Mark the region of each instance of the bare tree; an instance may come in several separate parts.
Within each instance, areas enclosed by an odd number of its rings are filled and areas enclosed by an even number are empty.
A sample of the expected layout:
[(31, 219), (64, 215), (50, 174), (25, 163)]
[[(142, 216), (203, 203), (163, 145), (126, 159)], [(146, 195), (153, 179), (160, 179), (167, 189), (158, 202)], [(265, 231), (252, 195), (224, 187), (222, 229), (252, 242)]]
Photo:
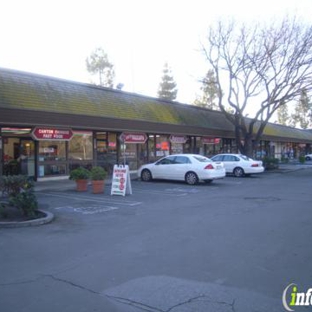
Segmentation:
[[(218, 90), (222, 90), (218, 96), (220, 109), (235, 128), (236, 141), (241, 152), (252, 156), (253, 145), (259, 141), (267, 124), (274, 113), (280, 106), (299, 97), (303, 88), (310, 92), (312, 88), (312, 27), (298, 22), (295, 18), (285, 18), (285, 20), (268, 25), (253, 25), (239, 24), (234, 21), (223, 23), (219, 21), (216, 26), (211, 26), (208, 33), (208, 44), (203, 46), (203, 51), (210, 65), (214, 68)], [(235, 113), (229, 113), (225, 108), (225, 104), (229, 104)], [(254, 113), (251, 118), (245, 118), (253, 109)]]

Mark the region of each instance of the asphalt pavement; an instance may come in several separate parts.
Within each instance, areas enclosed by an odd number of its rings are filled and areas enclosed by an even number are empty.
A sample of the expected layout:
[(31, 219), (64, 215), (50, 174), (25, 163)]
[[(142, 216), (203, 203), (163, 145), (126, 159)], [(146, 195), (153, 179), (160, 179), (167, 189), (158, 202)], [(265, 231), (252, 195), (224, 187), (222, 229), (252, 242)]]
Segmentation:
[[(85, 312), (95, 311), (110, 312), (137, 312), (141, 311), (160, 312), (250, 312), (285, 311), (282, 302), (283, 289), (294, 282), (302, 292), (312, 286), (312, 254), (309, 238), (312, 234), (311, 187), (312, 165), (286, 164), (276, 170), (245, 178), (228, 177), (208, 185), (204, 184), (190, 186), (183, 183), (161, 181), (149, 183), (132, 180), (133, 196), (110, 196), (111, 179), (107, 179), (105, 194), (79, 193), (75, 191), (75, 183), (69, 180), (37, 182), (35, 188), (41, 208), (51, 212), (56, 216), (51, 224), (26, 228), (0, 229), (0, 312), (40, 312), (44, 311)], [(295, 311), (301, 311), (299, 306)]]

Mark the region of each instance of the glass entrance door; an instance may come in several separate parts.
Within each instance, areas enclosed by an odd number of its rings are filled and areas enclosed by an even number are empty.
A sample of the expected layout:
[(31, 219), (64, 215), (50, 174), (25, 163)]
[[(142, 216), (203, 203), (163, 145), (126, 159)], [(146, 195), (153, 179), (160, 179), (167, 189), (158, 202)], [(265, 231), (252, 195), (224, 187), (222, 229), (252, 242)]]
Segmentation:
[(4, 137), (3, 140), (3, 160), (4, 158), (3, 173), (6, 175), (14, 175), (21, 174), (26, 175), (30, 177), (35, 177), (35, 144), (33, 140), (24, 138), (10, 137)]
[(33, 140), (29, 139), (21, 139), (20, 150), (19, 162), (20, 164), (20, 173), (24, 175), (26, 175), (30, 177), (35, 177), (35, 144)]

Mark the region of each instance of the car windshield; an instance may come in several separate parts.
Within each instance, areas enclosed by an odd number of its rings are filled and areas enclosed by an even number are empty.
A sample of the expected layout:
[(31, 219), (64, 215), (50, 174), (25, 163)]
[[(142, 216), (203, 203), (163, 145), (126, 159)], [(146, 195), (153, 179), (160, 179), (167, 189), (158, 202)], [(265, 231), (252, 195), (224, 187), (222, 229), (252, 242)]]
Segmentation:
[(205, 163), (208, 162), (212, 162), (209, 158), (202, 156), (193, 156), (197, 161)]

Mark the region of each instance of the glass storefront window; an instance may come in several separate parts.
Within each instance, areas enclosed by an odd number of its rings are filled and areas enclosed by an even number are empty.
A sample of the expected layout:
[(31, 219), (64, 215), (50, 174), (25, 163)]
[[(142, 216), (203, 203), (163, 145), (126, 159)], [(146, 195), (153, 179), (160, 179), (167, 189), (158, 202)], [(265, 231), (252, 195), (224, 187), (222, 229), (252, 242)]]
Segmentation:
[(195, 151), (194, 151), (196, 154), (205, 155), (204, 146), (203, 142), (201, 137), (196, 137), (195, 140)]
[(57, 175), (61, 175), (66, 173), (66, 165), (64, 164), (41, 164), (43, 165), (39, 165), (38, 172), (38, 176), (41, 177)]
[(68, 155), (69, 160), (89, 160), (93, 159), (93, 136), (91, 131), (73, 131), (74, 134), (72, 138), (69, 142)]
[(158, 158), (169, 155), (170, 145), (169, 141), (168, 136), (158, 135), (156, 135), (156, 158)]
[(155, 147), (155, 136), (153, 135), (149, 135), (148, 140), (148, 158), (149, 162), (152, 162), (156, 160), (155, 155), (156, 154)]
[(121, 157), (120, 161), (128, 165), (130, 170), (133, 170), (137, 169), (137, 144), (121, 144)]
[(66, 142), (64, 141), (39, 141), (39, 161), (61, 161), (66, 160)]
[(117, 162), (117, 137), (116, 133), (98, 132), (96, 134), (96, 143), (97, 163), (110, 173), (112, 172), (114, 164), (118, 163)]

